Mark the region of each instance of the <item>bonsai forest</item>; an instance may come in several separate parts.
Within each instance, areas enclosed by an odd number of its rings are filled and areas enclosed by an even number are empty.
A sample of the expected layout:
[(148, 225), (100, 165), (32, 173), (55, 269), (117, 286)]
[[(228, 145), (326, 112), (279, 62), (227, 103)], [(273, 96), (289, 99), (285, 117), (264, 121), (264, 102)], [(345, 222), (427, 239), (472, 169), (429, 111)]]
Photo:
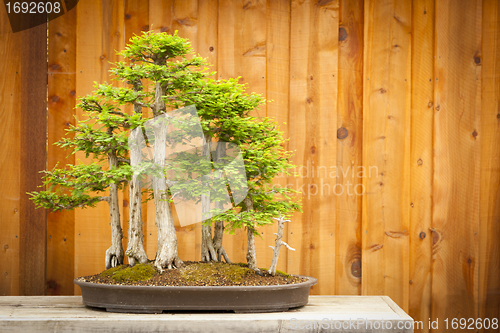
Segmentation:
[[(80, 98), (77, 106), (84, 114), (57, 144), (71, 153), (80, 152), (93, 160), (90, 164), (60, 165), (42, 174), (44, 185), (40, 191), (31, 193), (35, 205), (54, 211), (93, 207), (104, 200), (110, 208), (111, 244), (104, 256), (106, 270), (123, 264), (126, 255), (130, 267), (151, 262), (158, 272), (180, 268), (184, 263), (177, 250), (177, 238), (171, 205), (175, 205), (181, 225), (202, 223), (201, 256), (203, 262), (232, 262), (223, 246), (223, 235), (234, 233), (236, 229), (244, 228), (247, 235), (247, 267), (262, 275), (257, 264), (255, 241), (260, 226), (276, 223), (276, 240), (273, 246), (273, 261), (267, 273), (274, 275), (281, 245), (294, 250), (282, 240), (284, 223), (289, 222), (293, 211), (300, 211), (300, 205), (294, 195), (297, 191), (273, 185), (273, 179), (291, 169), (291, 153), (285, 150), (282, 134), (273, 120), (263, 117), (255, 118), (249, 114), (265, 101), (259, 94), (245, 92), (245, 88), (237, 79), (215, 80), (206, 60), (194, 54), (188, 41), (174, 34), (146, 32), (132, 38), (124, 50), (119, 53), (125, 61), (113, 63), (111, 71), (117, 82), (97, 84), (92, 94)], [(143, 225), (141, 205), (146, 200), (154, 200), (156, 226), (158, 238), (155, 258), (148, 258), (143, 245)], [(127, 249), (122, 246), (123, 237), (119, 206), (119, 192), (127, 187), (129, 194), (129, 216), (123, 219), (128, 222)]]

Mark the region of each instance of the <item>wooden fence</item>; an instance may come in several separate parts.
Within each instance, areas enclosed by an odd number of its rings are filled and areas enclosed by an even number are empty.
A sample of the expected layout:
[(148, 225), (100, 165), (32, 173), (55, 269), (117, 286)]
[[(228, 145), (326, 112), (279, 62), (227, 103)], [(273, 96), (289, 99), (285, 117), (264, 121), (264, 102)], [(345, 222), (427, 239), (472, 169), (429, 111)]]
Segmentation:
[[(73, 109), (77, 97), (91, 93), (94, 81), (109, 81), (109, 62), (120, 60), (114, 50), (122, 50), (129, 37), (146, 30), (174, 32), (189, 39), (196, 52), (210, 60), (219, 78), (242, 76), (239, 80), (271, 101), (253, 114), (275, 118), (290, 139), (287, 147), (295, 152), (298, 177), (276, 180), (282, 186), (289, 184), (303, 192), (303, 214), (296, 214), (287, 226), (285, 238), (296, 251), (282, 251), (278, 269), (317, 277), (319, 282), (312, 293), (327, 295), (388, 295), (415, 319), (424, 321), (426, 332), (428, 320), (462, 318), (500, 318), (500, 99), (500, 3), (495, 0), (316, 0), (197, 0), (175, 1), (80, 0), (75, 9), (49, 23), (48, 70), (45, 74), (45, 26), (12, 34), (4, 8), (0, 9), (0, 125), (0, 185), (0, 295), (35, 294), (61, 295), (79, 293), (72, 283), (73, 277), (97, 273), (104, 269), (104, 253), (111, 240), (107, 207), (48, 214), (33, 208), (24, 193), (39, 184), (38, 170), (60, 163), (87, 163), (83, 156), (72, 157), (52, 145), (82, 111)], [(181, 259), (200, 260), (201, 226), (176, 227)], [(263, 228), (257, 245), (259, 266), (269, 266), (274, 227)], [(145, 205), (145, 247), (150, 258), (154, 257), (156, 243), (153, 206)], [(242, 232), (224, 238), (224, 245), (233, 261), (244, 261), (245, 238)], [(128, 216), (127, 192), (122, 194), (122, 218)], [(48, 129), (48, 150), (45, 158), (43, 146), (46, 125)], [(44, 109), (48, 76), (48, 118)]]

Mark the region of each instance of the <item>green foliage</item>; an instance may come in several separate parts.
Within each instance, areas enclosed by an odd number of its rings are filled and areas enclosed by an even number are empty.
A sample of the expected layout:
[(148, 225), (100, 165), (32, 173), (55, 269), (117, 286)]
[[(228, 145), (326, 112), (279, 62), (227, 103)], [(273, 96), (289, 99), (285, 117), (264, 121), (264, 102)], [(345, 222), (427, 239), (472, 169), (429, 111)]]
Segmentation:
[(106, 191), (112, 183), (120, 185), (130, 177), (131, 170), (129, 165), (124, 165), (120, 168), (114, 168), (110, 170), (104, 170), (100, 164), (80, 165), (67, 165), (65, 169), (56, 167), (50, 171), (44, 171), (43, 183), (47, 190), (29, 193), (37, 207), (41, 207), (57, 211), (65, 209), (70, 210), (79, 207), (95, 207), (99, 201), (107, 200), (107, 197), (99, 196), (91, 196), (91, 193), (100, 193)]
[[(157, 176), (163, 174), (176, 175), (177, 179), (189, 179), (204, 174), (204, 170), (213, 170), (231, 156), (227, 155), (216, 161), (209, 158), (205, 161), (199, 159), (199, 153), (179, 153), (162, 169), (146, 162), (132, 168), (129, 164), (128, 134), (137, 127), (144, 131), (148, 120), (141, 111), (145, 108), (152, 110), (153, 115), (168, 114), (172, 110), (191, 105), (196, 107), (204, 134), (210, 138), (214, 146), (223, 141), (238, 146), (242, 153), (247, 177), (245, 184), (249, 190), (248, 196), (253, 204), (252, 210), (241, 201), (232, 209), (218, 215), (207, 222), (224, 221), (230, 233), (238, 228), (247, 227), (254, 231), (257, 226), (273, 223), (279, 215), (289, 216), (293, 211), (300, 211), (300, 204), (294, 200), (295, 190), (273, 186), (273, 181), (279, 174), (288, 175), (288, 170), (293, 167), (290, 161), (291, 153), (285, 150), (283, 135), (272, 119), (251, 117), (250, 112), (266, 101), (259, 95), (254, 93), (247, 94), (245, 85), (239, 84), (238, 79), (216, 80), (210, 78), (214, 73), (209, 72), (206, 60), (193, 54), (190, 44), (175, 33), (171, 35), (164, 33), (144, 32), (133, 37), (121, 54), (126, 61), (114, 63), (111, 71), (122, 84), (120, 88), (107, 83), (95, 84), (95, 91), (90, 95), (81, 98), (77, 107), (84, 111), (85, 119), (80, 120), (68, 129), (68, 136), (57, 143), (61, 147), (92, 157), (96, 163), (91, 165), (68, 166), (44, 172), (44, 184), (47, 190), (32, 193), (32, 199), (38, 206), (56, 210), (92, 206), (107, 198), (90, 194), (102, 195), (112, 183), (121, 186), (129, 180), (134, 172)], [(179, 125), (178, 130), (169, 134), (168, 141), (170, 145), (183, 144), (191, 135), (187, 127)], [(200, 196), (200, 184), (191, 183), (179, 187), (184, 197)], [(213, 203), (221, 200), (225, 193), (213, 191), (210, 196)], [(202, 179), (204, 185), (217, 185), (221, 178)], [(134, 106), (134, 113), (130, 115), (122, 111), (125, 105)], [(107, 171), (107, 161), (116, 161)], [(226, 173), (237, 172), (228, 167)], [(227, 188), (234, 200), (231, 189)], [(147, 142), (151, 147), (155, 142)]]
[[(108, 190), (111, 184), (116, 184), (120, 187), (132, 176), (132, 170), (127, 160), (128, 152), (128, 134), (127, 129), (142, 125), (141, 115), (128, 115), (122, 112), (117, 103), (100, 94), (102, 87), (96, 85), (96, 93), (82, 98), (77, 106), (83, 110), (86, 118), (67, 128), (68, 136), (54, 144), (71, 151), (71, 155), (81, 151), (87, 157), (91, 156), (95, 161), (91, 164), (66, 165), (63, 169), (56, 166), (53, 170), (44, 171), (43, 186), (47, 188), (43, 191), (30, 193), (36, 206), (56, 211), (64, 209), (72, 209), (80, 207), (95, 207), (99, 201), (106, 201), (109, 197), (92, 195), (92, 193), (100, 194)], [(105, 164), (112, 159), (116, 162), (107, 169)]]
[(189, 42), (177, 35), (177, 30), (173, 35), (169, 35), (166, 33), (155, 33), (151, 31), (143, 32), (141, 36), (133, 36), (130, 40), (124, 51), (120, 52), (119, 54), (132, 61), (139, 61), (147, 63), (152, 60), (173, 58), (178, 56), (182, 56), (191, 53), (192, 49)]

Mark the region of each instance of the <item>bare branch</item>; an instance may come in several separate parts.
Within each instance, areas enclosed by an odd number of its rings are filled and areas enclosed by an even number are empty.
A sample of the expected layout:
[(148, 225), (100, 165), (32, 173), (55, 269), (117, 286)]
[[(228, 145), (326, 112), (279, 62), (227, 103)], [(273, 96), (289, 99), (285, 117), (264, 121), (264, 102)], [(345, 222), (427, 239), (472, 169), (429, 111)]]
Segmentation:
[(146, 108), (149, 108), (149, 105), (146, 104), (141, 102), (135, 101), (134, 100), (133, 104)]
[(286, 247), (290, 250), (295, 251), (295, 249), (291, 247), (285, 242), (281, 241), (281, 245), (287, 246)]
[(166, 181), (167, 185), (169, 188), (176, 184), (178, 182), (176, 181), (172, 181), (167, 179)]
[(291, 248), (288, 244), (282, 241), (284, 225), (285, 222), (290, 222), (290, 220), (286, 220), (284, 219), (285, 217), (280, 213), (279, 218), (272, 218), (278, 221), (278, 230), (276, 234), (275, 232), (276, 238), (275, 243), (275, 247), (271, 247), (273, 248), (273, 256), (271, 265), (268, 271), (268, 273), (274, 276), (276, 273), (276, 269), (279, 256), (280, 249), (282, 245), (283, 245), (289, 249), (295, 251), (295, 249)]
[(108, 112), (111, 114), (113, 114), (118, 115), (123, 117), (127, 117), (128, 115), (125, 114), (125, 113), (117, 111), (112, 111), (114, 110)]

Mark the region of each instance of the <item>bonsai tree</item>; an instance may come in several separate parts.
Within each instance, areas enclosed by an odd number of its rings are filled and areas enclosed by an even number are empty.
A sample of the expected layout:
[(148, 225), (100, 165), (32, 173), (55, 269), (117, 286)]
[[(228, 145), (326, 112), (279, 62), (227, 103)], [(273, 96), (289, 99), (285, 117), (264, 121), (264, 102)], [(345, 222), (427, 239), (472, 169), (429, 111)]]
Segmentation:
[(273, 218), (278, 221), (278, 229), (276, 234), (275, 247), (271, 246), (269, 247), (273, 249), (273, 254), (272, 261), (271, 265), (268, 271), (268, 273), (274, 276), (276, 275), (276, 269), (280, 251), (282, 245), (286, 247), (290, 250), (295, 251), (295, 249), (291, 248), (286, 242), (282, 241), (284, 225), (285, 222), (290, 222), (290, 220), (285, 220), (284, 216), (279, 215), (281, 216), (278, 218)]
[[(155, 200), (155, 222), (158, 232), (157, 250), (154, 265), (159, 271), (183, 266), (177, 251), (177, 240), (170, 203), (176, 199), (201, 200), (203, 217), (202, 238), (202, 261), (230, 261), (222, 245), (223, 231), (228, 230), (231, 234), (237, 228), (246, 228), (248, 241), (247, 261), (250, 268), (257, 270), (254, 239), (259, 226), (273, 223), (274, 219), (300, 209), (300, 205), (292, 200), (293, 190), (272, 186), (273, 178), (290, 168), (290, 153), (282, 148), (283, 139), (274, 122), (267, 118), (250, 117), (250, 112), (264, 102), (260, 95), (244, 93), (245, 87), (237, 83), (237, 79), (211, 80), (205, 59), (194, 55), (188, 42), (175, 34), (145, 32), (139, 36), (135, 36), (120, 54), (126, 61), (115, 63), (111, 71), (121, 83), (119, 87), (106, 83), (98, 85), (91, 95), (81, 98), (78, 107), (85, 111), (87, 119), (78, 121), (68, 132), (74, 136), (61, 140), (58, 144), (75, 152), (82, 151), (96, 161), (92, 164), (70, 165), (45, 172), (44, 183), (46, 190), (32, 193), (33, 199), (38, 206), (54, 210), (95, 206), (100, 200), (109, 202), (112, 231), (112, 245), (106, 254), (106, 269), (123, 263), (122, 235), (118, 206), (118, 191), (128, 182), (130, 198), (128, 247), (125, 252), (131, 265), (147, 262), (142, 240), (141, 190), (144, 186), (142, 175), (151, 175), (152, 190), (149, 198)], [(196, 108), (196, 122), (201, 126), (202, 148), (176, 152), (174, 159), (166, 155), (166, 146), (189, 145), (189, 141), (199, 135), (192, 125), (174, 115), (176, 110), (188, 107)], [(237, 170), (230, 161), (238, 157), (244, 162), (244, 170)], [(146, 145), (155, 152), (150, 160), (146, 160), (143, 149)], [(193, 181), (183, 182), (171, 175), (186, 175)], [(133, 105), (131, 115), (123, 111), (124, 105)], [(231, 173), (240, 175), (228, 184)], [(192, 180), (192, 174), (203, 175)], [(223, 206), (229, 204), (233, 205), (230, 210)], [(212, 223), (215, 232), (212, 238)]]
[[(89, 118), (78, 121), (76, 126), (71, 126), (68, 130), (71, 137), (63, 139), (57, 143), (60, 147), (72, 149), (72, 153), (83, 152), (87, 157), (92, 156), (95, 163), (90, 164), (68, 165), (64, 168), (57, 167), (50, 171), (45, 171), (44, 184), (48, 189), (44, 191), (31, 193), (33, 201), (39, 206), (55, 211), (80, 207), (94, 207), (99, 201), (105, 201), (109, 204), (111, 232), (112, 238), (110, 248), (106, 251), (105, 260), (106, 269), (123, 263), (124, 253), (122, 246), (122, 229), (120, 223), (118, 192), (130, 176), (130, 168), (126, 159), (128, 152), (127, 145), (128, 135), (124, 130), (134, 123), (135, 119), (119, 111), (117, 107), (102, 100), (96, 96), (82, 97), (78, 105)], [(91, 196), (91, 192), (99, 195)], [(109, 193), (104, 195), (105, 190)]]
[(290, 197), (297, 191), (291, 189), (273, 186), (272, 181), (280, 172), (288, 174), (287, 170), (292, 167), (289, 161), (291, 154), (282, 147), (283, 140), (281, 132), (278, 131), (275, 123), (266, 118), (256, 122), (256, 118), (247, 116), (246, 126), (242, 126), (241, 135), (234, 133), (232, 138), (242, 147), (248, 186), (248, 192), (244, 200), (233, 209), (222, 213), (213, 218), (218, 221), (227, 221), (229, 231), (233, 233), (236, 228), (245, 228), (247, 232), (247, 253), (246, 257), (249, 268), (258, 270), (255, 249), (255, 235), (260, 235), (257, 231), (258, 227), (274, 223), (274, 219), (280, 216), (288, 216), (294, 211), (300, 210), (300, 205)]

